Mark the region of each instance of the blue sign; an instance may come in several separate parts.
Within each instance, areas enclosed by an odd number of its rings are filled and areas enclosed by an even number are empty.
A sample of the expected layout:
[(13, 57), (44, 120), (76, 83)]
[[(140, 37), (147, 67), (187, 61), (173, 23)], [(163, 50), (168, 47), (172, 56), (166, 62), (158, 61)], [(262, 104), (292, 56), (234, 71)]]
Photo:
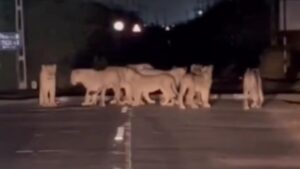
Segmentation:
[(18, 33), (8, 32), (0, 32), (0, 51), (7, 51), (16, 50), (20, 48), (20, 37)]

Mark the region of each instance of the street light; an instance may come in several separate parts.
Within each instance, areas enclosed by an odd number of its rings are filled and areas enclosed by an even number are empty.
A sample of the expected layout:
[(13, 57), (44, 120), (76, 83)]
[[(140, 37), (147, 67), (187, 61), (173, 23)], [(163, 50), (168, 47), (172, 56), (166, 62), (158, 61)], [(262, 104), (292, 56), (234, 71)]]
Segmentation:
[(132, 32), (135, 33), (141, 33), (142, 32), (142, 28), (141, 27), (139, 24), (134, 24), (133, 29), (132, 27)]
[(198, 15), (201, 16), (203, 15), (203, 10), (199, 9), (197, 12)]
[(166, 31), (170, 31), (171, 27), (170, 29), (170, 26), (166, 26), (165, 29)]
[(123, 21), (117, 20), (119, 21), (115, 21), (113, 25), (114, 29), (114, 30), (119, 31), (119, 32), (124, 30), (125, 29), (125, 25)]

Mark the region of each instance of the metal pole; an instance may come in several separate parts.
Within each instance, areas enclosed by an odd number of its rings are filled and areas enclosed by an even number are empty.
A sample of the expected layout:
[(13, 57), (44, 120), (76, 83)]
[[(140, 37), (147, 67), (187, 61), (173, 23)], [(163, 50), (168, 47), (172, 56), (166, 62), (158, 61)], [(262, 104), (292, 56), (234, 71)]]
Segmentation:
[(17, 59), (16, 68), (17, 72), (18, 88), (21, 89), (27, 89), (27, 74), (26, 55), (25, 37), (24, 34), (24, 26), (23, 7), (23, 0), (15, 0), (15, 16), (16, 28), (16, 32), (18, 33), (20, 40), (20, 49), (17, 50)]
[(283, 70), (285, 74), (287, 73), (288, 65), (287, 47), (287, 18), (286, 14), (287, 10), (286, 8), (287, 8), (286, 0), (283, 0), (283, 57), (284, 63)]
[(279, 11), (280, 1), (278, 0), (270, 0), (270, 7), (271, 5), (270, 12), (270, 43), (272, 47), (276, 46), (278, 43), (277, 39), (278, 33), (278, 28), (279, 18), (281, 18), (277, 16), (279, 16)]

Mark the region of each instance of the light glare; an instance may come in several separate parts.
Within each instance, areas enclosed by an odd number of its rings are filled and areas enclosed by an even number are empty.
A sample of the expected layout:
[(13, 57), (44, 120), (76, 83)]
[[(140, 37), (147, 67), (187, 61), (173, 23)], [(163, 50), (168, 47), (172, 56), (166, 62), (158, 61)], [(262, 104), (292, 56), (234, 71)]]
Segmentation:
[(116, 23), (115, 21), (113, 26), (116, 31), (123, 31), (125, 27), (125, 26), (124, 22), (120, 21), (116, 21)]
[(137, 33), (143, 32), (142, 31), (141, 26), (139, 24), (135, 24), (133, 27), (132, 32)]

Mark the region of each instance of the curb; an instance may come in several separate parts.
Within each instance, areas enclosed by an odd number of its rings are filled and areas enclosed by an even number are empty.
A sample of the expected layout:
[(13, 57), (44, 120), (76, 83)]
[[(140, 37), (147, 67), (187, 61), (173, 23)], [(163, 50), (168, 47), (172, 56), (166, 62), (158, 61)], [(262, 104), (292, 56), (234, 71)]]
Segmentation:
[[(291, 101), (300, 102), (300, 94), (286, 94), (283, 93), (279, 94), (270, 94), (264, 95), (265, 100), (266, 99), (281, 100)], [(225, 100), (240, 100), (244, 99), (244, 95), (240, 93), (236, 93), (234, 94), (211, 94), (210, 97), (211, 100), (220, 100), (218, 99)], [(29, 103), (38, 102), (38, 98), (31, 98), (29, 99), (18, 99), (14, 100), (8, 99), (0, 99), (0, 105), (6, 104), (21, 103)], [(63, 103), (68, 102), (72, 100), (76, 100), (77, 99), (82, 100), (84, 96), (60, 96), (62, 97), (57, 97), (57, 99), (58, 101)], [(106, 100), (107, 98), (108, 100), (112, 98), (111, 96), (106, 96)]]
[[(299, 101), (300, 103), (300, 94), (286, 94), (283, 93), (279, 94), (270, 94), (264, 95), (265, 100), (266, 99), (282, 100)], [(244, 99), (244, 95), (239, 93), (240, 94), (212, 94), (210, 97), (210, 99), (214, 100), (218, 99), (227, 100), (240, 100)]]

